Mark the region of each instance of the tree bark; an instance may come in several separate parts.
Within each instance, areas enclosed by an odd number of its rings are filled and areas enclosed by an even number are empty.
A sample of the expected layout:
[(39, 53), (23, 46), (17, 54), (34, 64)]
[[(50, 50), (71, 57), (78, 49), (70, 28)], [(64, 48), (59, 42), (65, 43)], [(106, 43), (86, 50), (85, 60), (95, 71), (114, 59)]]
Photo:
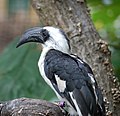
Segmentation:
[(2, 103), (0, 103), (0, 116), (64, 116), (62, 112), (62, 111), (58, 105), (48, 102), (44, 100), (33, 99), (25, 98), (19, 98), (21, 99), (17, 99)]
[(120, 87), (117, 79), (114, 74), (113, 69), (110, 58), (111, 58), (111, 52), (109, 51), (107, 42), (103, 41), (100, 36), (96, 30), (92, 21), (90, 17), (90, 11), (87, 6), (85, 1), (83, 0), (32, 0), (32, 3), (33, 7), (36, 11), (40, 19), (40, 24), (44, 26), (49, 25), (61, 28), (66, 32), (69, 37), (71, 42), (72, 52), (78, 55), (79, 56), (91, 66), (96, 78), (99, 85), (103, 91), (106, 107), (107, 115), (119, 116), (120, 114)]

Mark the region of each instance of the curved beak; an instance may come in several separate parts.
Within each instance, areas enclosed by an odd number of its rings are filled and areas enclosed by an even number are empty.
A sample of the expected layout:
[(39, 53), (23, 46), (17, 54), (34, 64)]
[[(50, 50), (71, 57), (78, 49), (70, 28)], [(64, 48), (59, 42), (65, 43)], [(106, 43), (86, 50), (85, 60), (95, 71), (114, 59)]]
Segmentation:
[(33, 42), (44, 43), (44, 39), (41, 33), (41, 31), (44, 29), (39, 27), (33, 27), (35, 28), (31, 28), (25, 31), (25, 32), (20, 39), (20, 40), (17, 45), (16, 48), (24, 44), (29, 42)]

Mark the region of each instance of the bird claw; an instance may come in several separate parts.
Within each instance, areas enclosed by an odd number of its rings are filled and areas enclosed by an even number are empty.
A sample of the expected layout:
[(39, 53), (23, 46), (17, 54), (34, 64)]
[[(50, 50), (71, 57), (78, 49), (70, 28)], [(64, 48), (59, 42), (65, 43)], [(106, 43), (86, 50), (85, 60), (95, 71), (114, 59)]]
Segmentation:
[(64, 108), (66, 105), (65, 101), (61, 101), (57, 103), (59, 104), (58, 105), (62, 108)]
[(64, 115), (65, 116), (70, 116), (68, 112), (65, 107), (67, 106), (66, 102), (64, 101), (57, 101), (55, 104), (59, 106), (61, 109)]

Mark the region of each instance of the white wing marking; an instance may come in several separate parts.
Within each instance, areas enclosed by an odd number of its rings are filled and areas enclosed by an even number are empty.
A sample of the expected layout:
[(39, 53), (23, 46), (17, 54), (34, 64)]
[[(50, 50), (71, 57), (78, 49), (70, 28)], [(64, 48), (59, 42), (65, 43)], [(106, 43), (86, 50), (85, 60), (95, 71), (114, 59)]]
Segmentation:
[(57, 76), (59, 75), (55, 75), (55, 78), (57, 83), (58, 89), (61, 91), (59, 92), (64, 92), (64, 91), (66, 87), (66, 81), (62, 80)]
[(81, 112), (79, 107), (78, 106), (78, 105), (76, 101), (73, 97), (73, 92), (69, 92), (71, 98), (77, 110), (79, 116), (83, 116)]

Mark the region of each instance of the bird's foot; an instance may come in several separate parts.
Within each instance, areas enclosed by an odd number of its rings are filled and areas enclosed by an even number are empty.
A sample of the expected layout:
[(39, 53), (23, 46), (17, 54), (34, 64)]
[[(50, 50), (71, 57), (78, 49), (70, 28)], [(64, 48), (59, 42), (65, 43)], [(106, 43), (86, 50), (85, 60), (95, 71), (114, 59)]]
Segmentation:
[(66, 105), (65, 101), (59, 101), (58, 104), (61, 108), (64, 108)]
[(59, 106), (61, 109), (64, 115), (65, 116), (70, 116), (70, 115), (66, 109), (67, 104), (66, 103), (65, 101), (57, 101), (55, 104)]

